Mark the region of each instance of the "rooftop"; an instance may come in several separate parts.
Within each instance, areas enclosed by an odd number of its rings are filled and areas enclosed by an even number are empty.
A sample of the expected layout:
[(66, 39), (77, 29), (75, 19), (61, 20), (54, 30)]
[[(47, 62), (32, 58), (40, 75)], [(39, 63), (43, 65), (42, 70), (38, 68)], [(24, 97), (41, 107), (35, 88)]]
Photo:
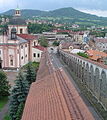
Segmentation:
[(31, 40), (39, 38), (38, 37), (34, 35), (26, 34), (18, 34), (16, 35), (26, 40)]
[(22, 120), (78, 120), (76, 119), (83, 120), (95, 120), (87, 107), (84, 103), (80, 96), (67, 76), (63, 70), (57, 69), (59, 70), (54, 70), (50, 60), (49, 55), (47, 52), (44, 52), (41, 59), (40, 66), (37, 76), (37, 81), (33, 83), (30, 89), (29, 95), (28, 95), (25, 106), (22, 118)]
[(33, 46), (33, 48), (40, 49), (38, 50), (45, 51), (46, 49), (46, 48), (42, 46)]
[(14, 17), (9, 21), (9, 25), (26, 25), (26, 21), (20, 17)]
[(103, 52), (96, 50), (88, 50), (87, 52), (89, 56), (90, 59), (93, 60), (97, 61), (99, 59), (104, 57), (105, 59), (107, 56), (107, 54), (104, 52)]

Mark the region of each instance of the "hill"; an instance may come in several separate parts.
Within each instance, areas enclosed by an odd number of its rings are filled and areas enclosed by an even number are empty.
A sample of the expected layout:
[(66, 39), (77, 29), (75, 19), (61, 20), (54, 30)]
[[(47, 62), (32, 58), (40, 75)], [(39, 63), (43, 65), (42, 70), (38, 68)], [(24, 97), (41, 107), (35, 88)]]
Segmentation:
[[(75, 23), (82, 24), (84, 23), (82, 22), (86, 22), (83, 24), (89, 24), (88, 23), (95, 25), (93, 24), (103, 25), (107, 25), (107, 18), (105, 17), (98, 17), (98, 16), (85, 13), (79, 11), (71, 7), (67, 7), (69, 8), (64, 8), (58, 9), (51, 11), (43, 11), (39, 10), (23, 9), (22, 12), (22, 16), (25, 18), (30, 18), (30, 19), (34, 17), (34, 16), (38, 17), (36, 16), (41, 17), (50, 17), (57, 18), (61, 18), (60, 21), (61, 22), (70, 22)], [(5, 15), (12, 15), (14, 14), (14, 10), (10, 10), (1, 14)]]

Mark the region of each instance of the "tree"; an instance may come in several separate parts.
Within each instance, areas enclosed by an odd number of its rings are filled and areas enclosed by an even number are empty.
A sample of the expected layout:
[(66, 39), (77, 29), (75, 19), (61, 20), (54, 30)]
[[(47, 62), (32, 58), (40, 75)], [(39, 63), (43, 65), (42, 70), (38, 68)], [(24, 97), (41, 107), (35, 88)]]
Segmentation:
[(4, 96), (8, 96), (9, 95), (9, 91), (10, 87), (8, 80), (7, 82), (7, 77), (5, 73), (2, 71), (0, 71), (0, 98), (2, 98)]
[(33, 63), (29, 62), (26, 69), (27, 70), (26, 73), (26, 80), (27, 80), (29, 85), (31, 85), (32, 82), (35, 82), (36, 78), (36, 71), (32, 65), (32, 64)]
[(21, 118), (23, 111), (24, 107), (24, 103), (23, 102), (19, 104), (17, 113), (16, 114), (16, 120), (21, 120)]
[(81, 56), (85, 58), (89, 58), (87, 54), (85, 53), (80, 52), (76, 54), (80, 56)]
[(50, 24), (36, 24), (38, 23), (31, 24), (31, 22), (28, 26), (28, 30), (30, 34), (31, 33), (35, 34), (44, 32), (51, 31), (54, 29), (54, 26)]
[(48, 42), (44, 36), (42, 36), (39, 40), (40, 45), (44, 47), (48, 47)]
[(59, 46), (60, 42), (58, 41), (54, 41), (53, 44), (53, 46)]
[(22, 107), (21, 103), (22, 104), (25, 103), (26, 98), (28, 94), (29, 88), (28, 82), (25, 80), (25, 76), (23, 75), (21, 71), (20, 71), (15, 82), (15, 85), (12, 90), (10, 98), (9, 113), (11, 120), (16, 120), (21, 117), (21, 114), (19, 114), (20, 110)]

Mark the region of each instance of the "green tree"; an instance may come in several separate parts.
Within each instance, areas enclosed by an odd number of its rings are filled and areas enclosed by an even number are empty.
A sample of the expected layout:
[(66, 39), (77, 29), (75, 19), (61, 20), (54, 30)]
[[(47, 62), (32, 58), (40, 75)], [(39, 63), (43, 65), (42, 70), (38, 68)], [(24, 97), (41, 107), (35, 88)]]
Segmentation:
[(16, 120), (21, 120), (21, 118), (23, 111), (24, 107), (24, 103), (23, 102), (19, 104), (17, 113), (16, 114)]
[(4, 96), (8, 96), (9, 95), (9, 91), (10, 87), (8, 80), (7, 82), (7, 77), (5, 73), (2, 71), (0, 71), (0, 98), (2, 98)]
[(29, 33), (31, 33), (35, 34), (44, 32), (51, 31), (54, 29), (54, 26), (49, 24), (50, 25), (46, 24), (36, 24), (38, 23), (32, 24), (31, 23), (28, 25), (28, 29)]
[(44, 36), (42, 36), (39, 40), (40, 45), (44, 47), (48, 47), (48, 42)]
[(32, 82), (35, 82), (36, 78), (36, 71), (34, 67), (33, 67), (31, 62), (29, 62), (26, 69), (26, 81), (28, 81), (28, 83), (30, 86)]
[(87, 54), (86, 53), (82, 53), (80, 52), (76, 54), (85, 58), (89, 58)]
[(53, 44), (53, 46), (59, 46), (60, 42), (58, 41), (54, 41)]
[(10, 98), (9, 113), (11, 120), (16, 120), (16, 119), (21, 117), (21, 113), (19, 116), (20, 107), (21, 105), (19, 104), (25, 103), (26, 98), (28, 94), (29, 88), (28, 82), (25, 80), (25, 76), (23, 75), (21, 71), (20, 71), (15, 82), (15, 85), (12, 90)]

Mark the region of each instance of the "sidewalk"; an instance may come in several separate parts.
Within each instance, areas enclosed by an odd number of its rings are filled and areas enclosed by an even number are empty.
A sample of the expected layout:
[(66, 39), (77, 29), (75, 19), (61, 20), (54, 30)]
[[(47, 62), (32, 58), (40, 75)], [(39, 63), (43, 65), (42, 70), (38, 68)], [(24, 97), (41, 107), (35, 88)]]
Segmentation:
[(8, 111), (9, 102), (8, 102), (1, 111), (0, 114), (0, 120), (4, 120), (3, 119)]

